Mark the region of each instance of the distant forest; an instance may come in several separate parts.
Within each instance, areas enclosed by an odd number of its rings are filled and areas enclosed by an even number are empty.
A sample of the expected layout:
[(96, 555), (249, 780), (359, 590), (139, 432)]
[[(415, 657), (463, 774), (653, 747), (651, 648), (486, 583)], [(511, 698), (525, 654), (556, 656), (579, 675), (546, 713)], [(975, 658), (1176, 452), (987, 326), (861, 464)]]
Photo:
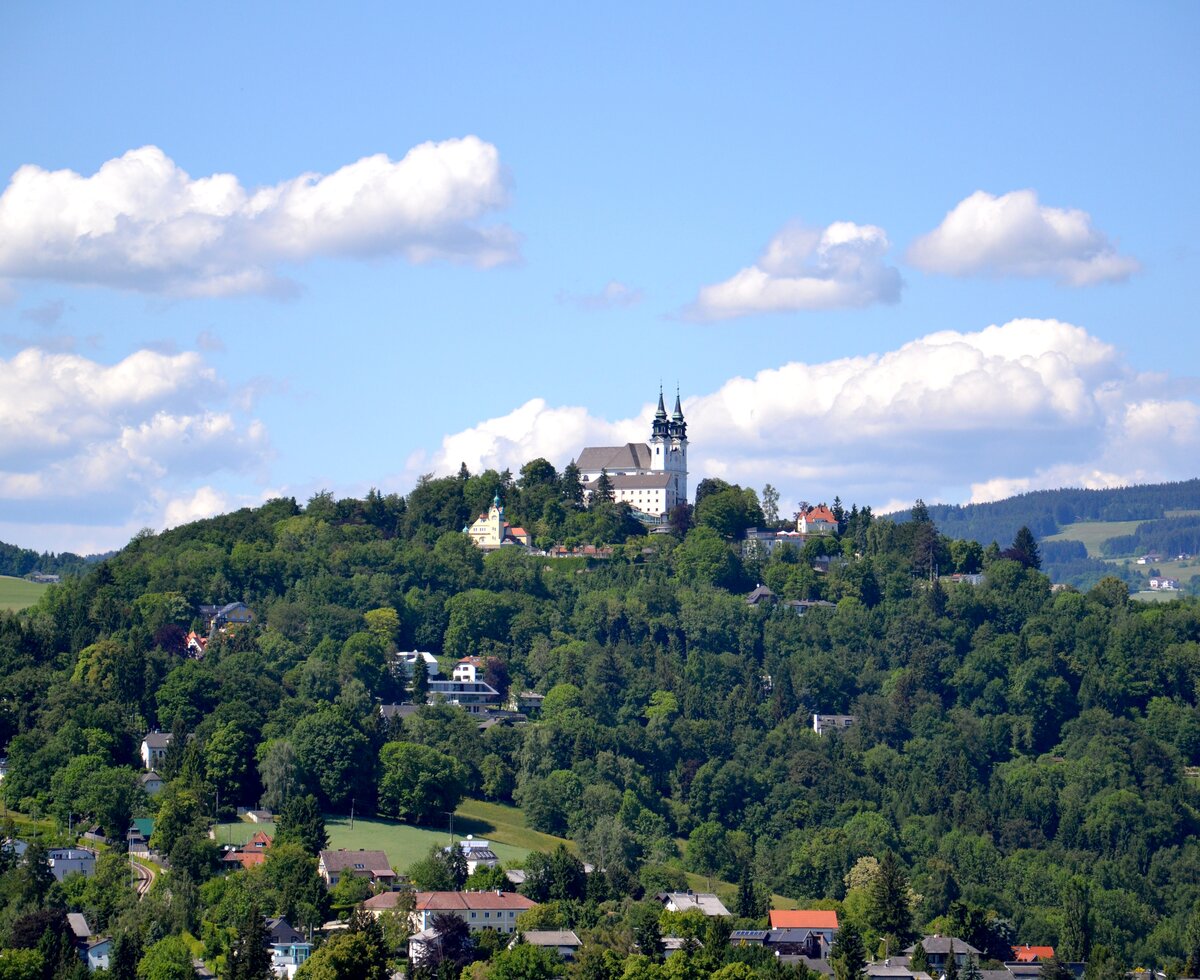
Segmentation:
[(23, 577), (34, 572), (65, 575), (82, 573), (91, 565), (106, 556), (92, 556), (84, 557), (68, 552), (56, 555), (52, 553), (43, 553), (0, 542), (0, 575)]
[(1003, 544), (1011, 540), (1020, 526), (1027, 526), (1039, 540), (1057, 533), (1066, 525), (1086, 521), (1109, 521), (1152, 520), (1166, 518), (1171, 511), (1200, 510), (1200, 478), (1181, 482), (1096, 490), (1066, 488), (1031, 492), (991, 503), (962, 505), (929, 505), (929, 514), (941, 531), (949, 537), (976, 540), (985, 546), (993, 541)]
[(1004, 546), (1022, 526), (1028, 526), (1040, 543), (1044, 571), (1054, 580), (1087, 590), (1106, 576), (1116, 576), (1135, 588), (1144, 588), (1145, 579), (1140, 570), (1122, 568), (1088, 556), (1085, 545), (1076, 541), (1045, 541), (1074, 522), (1146, 520), (1132, 535), (1115, 536), (1101, 546), (1106, 557), (1118, 557), (1154, 551), (1164, 554), (1200, 554), (1200, 514), (1176, 517), (1168, 516), (1177, 511), (1200, 511), (1200, 478), (1189, 481), (1098, 490), (1068, 488), (1036, 491), (985, 504), (955, 505), (929, 505), (927, 511), (941, 533), (951, 538), (974, 540), (985, 546), (994, 541)]

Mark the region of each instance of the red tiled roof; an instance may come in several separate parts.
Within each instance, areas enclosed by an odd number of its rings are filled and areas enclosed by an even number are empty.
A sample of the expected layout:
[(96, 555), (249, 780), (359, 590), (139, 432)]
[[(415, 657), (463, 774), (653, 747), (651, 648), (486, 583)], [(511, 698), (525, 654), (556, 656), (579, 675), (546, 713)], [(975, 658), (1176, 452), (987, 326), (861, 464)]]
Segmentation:
[(1018, 962), (1034, 962), (1040, 959), (1050, 959), (1055, 956), (1054, 946), (1044, 945), (1037, 946), (1026, 944), (1012, 947), (1014, 960)]
[(829, 508), (824, 505), (812, 508), (804, 515), (809, 522), (820, 521), (836, 524), (837, 520)]
[(838, 929), (837, 913), (833, 910), (771, 910), (769, 914), (771, 929), (785, 928), (816, 929)]
[(420, 911), (465, 910), (508, 910), (523, 911), (534, 908), (538, 904), (525, 896), (513, 892), (475, 891), (462, 892), (448, 891), (417, 892), (415, 910)]

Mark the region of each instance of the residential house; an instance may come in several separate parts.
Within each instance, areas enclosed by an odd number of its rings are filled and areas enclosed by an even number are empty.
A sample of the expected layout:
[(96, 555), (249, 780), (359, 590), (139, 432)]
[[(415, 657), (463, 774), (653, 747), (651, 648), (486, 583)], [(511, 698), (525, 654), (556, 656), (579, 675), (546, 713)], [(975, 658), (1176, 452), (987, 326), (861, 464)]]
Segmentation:
[(724, 916), (730, 916), (729, 911), (714, 893), (695, 893), (690, 891), (684, 892), (661, 892), (656, 895), (656, 899), (664, 905), (665, 910), (675, 912), (684, 912), (696, 909), (711, 917)]
[(165, 784), (160, 775), (152, 768), (139, 777), (139, 783), (148, 796), (153, 796), (160, 792)]
[(454, 667), (450, 678), (454, 681), (474, 683), (478, 680), (482, 680), (482, 673), (487, 668), (483, 659), (475, 656), (468, 656), (458, 661)]
[(34, 583), (41, 584), (57, 584), (61, 582), (61, 576), (58, 574), (52, 574), (40, 573), (34, 572), (29, 577)]
[(805, 930), (820, 935), (827, 944), (832, 945), (839, 927), (837, 913), (833, 910), (770, 910), (769, 915), (769, 924), (772, 930), (788, 929)]
[(746, 596), (746, 601), (747, 605), (754, 607), (771, 604), (777, 599), (776, 594), (767, 586), (760, 584)]
[(852, 727), (856, 722), (856, 716), (847, 715), (813, 714), (813, 729), (816, 734), (823, 735), (832, 732), (844, 731)]
[(207, 620), (210, 631), (223, 629), (229, 625), (247, 624), (253, 621), (254, 617), (253, 613), (244, 602), (233, 602), (218, 606), (200, 606), (201, 617)]
[[(529, 945), (550, 950), (558, 955), (561, 960), (572, 961), (583, 943), (574, 931), (568, 930), (530, 930), (520, 934), (521, 939)], [(517, 944), (518, 939), (515, 935), (510, 948)]]
[[(979, 959), (981, 952), (970, 944), (957, 938), (935, 935), (924, 937), (920, 942), (924, 948), (932, 976), (944, 971), (952, 954), (957, 966), (964, 966), (969, 958)], [(910, 958), (916, 948), (915, 943), (904, 951)]]
[(737, 946), (757, 945), (770, 949), (776, 957), (786, 962), (796, 963), (802, 959), (818, 961), (827, 958), (830, 947), (825, 931), (805, 928), (786, 927), (763, 930), (734, 930), (730, 936), (730, 944)]
[(318, 873), (330, 888), (334, 887), (344, 873), (368, 879), (371, 883), (389, 887), (394, 883), (397, 877), (384, 851), (352, 850), (338, 849), (320, 851), (318, 865)]
[[(465, 858), (468, 874), (473, 874), (477, 868), (483, 867), (493, 868), (499, 866), (499, 859), (492, 849), (488, 840), (480, 839), (470, 835), (457, 843)], [(449, 847), (443, 850), (449, 851)]]
[(1180, 584), (1178, 580), (1164, 577), (1153, 577), (1149, 579), (1149, 589), (1153, 591), (1170, 591), (1179, 590)]
[(1161, 562), (1163, 560), (1161, 554), (1156, 552), (1151, 552), (1139, 557), (1135, 562), (1139, 565), (1147, 565)]
[(279, 978), (293, 978), (298, 968), (311, 956), (313, 946), (304, 937), (283, 918), (267, 918), (266, 925), (268, 936), (267, 941), (271, 950), (271, 967)]
[(67, 875), (78, 873), (88, 877), (94, 876), (97, 856), (96, 852), (88, 848), (76, 847), (54, 848), (47, 851), (47, 863), (53, 875), (58, 882), (62, 882)]
[(391, 666), (393, 673), (398, 676), (402, 673), (407, 678), (411, 679), (416, 664), (420, 662), (424, 664), (427, 676), (432, 678), (440, 675), (440, 667), (436, 657), (432, 653), (425, 651), (399, 651), (392, 656)]
[(265, 862), (267, 850), (271, 847), (272, 838), (263, 831), (257, 830), (245, 844), (238, 848), (225, 851), (222, 857), (223, 866), (229, 867), (235, 865), (247, 869)]
[(797, 515), (797, 522), (796, 529), (801, 535), (837, 533), (838, 523), (837, 519), (829, 508), (823, 504), (815, 507), (804, 509)]
[(401, 703), (394, 703), (380, 706), (380, 714), (385, 722), (400, 721), (415, 714), (418, 710), (419, 706), (410, 702), (405, 702)]
[(1025, 944), (1012, 947), (1012, 958), (1013, 962), (1032, 963), (1044, 959), (1052, 959), (1055, 955), (1054, 946)]
[(101, 937), (88, 941), (83, 951), (83, 957), (91, 973), (97, 970), (109, 970), (112, 952), (112, 937)]
[(172, 733), (166, 732), (152, 731), (143, 738), (140, 749), (140, 753), (145, 770), (154, 770), (164, 759), (172, 738)]
[(797, 530), (791, 530), (775, 531), (757, 528), (748, 528), (742, 546), (743, 557), (747, 558), (756, 556), (769, 557), (779, 548), (785, 545), (790, 545), (798, 549), (804, 545), (805, 535)]
[(534, 691), (522, 691), (510, 700), (515, 701), (515, 707), (517, 711), (527, 713), (540, 710), (545, 699), (545, 695)]
[[(523, 912), (536, 907), (537, 903), (521, 894), (498, 891), (464, 891), (416, 892), (411, 926), (418, 931), (430, 930), (434, 916), (445, 913), (454, 914), (467, 923), (470, 931), (492, 930), (504, 933), (515, 933), (516, 919)], [(377, 917), (384, 911), (397, 909), (400, 892), (386, 892), (365, 901), (362, 907)]]
[(499, 693), (489, 684), (483, 681), (474, 681), (438, 680), (429, 680), (428, 689), (428, 699), (430, 703), (444, 702), (458, 705), (471, 712), (478, 712), (489, 705), (497, 705), (500, 700)]
[(185, 643), (185, 647), (189, 655), (194, 659), (199, 660), (203, 659), (208, 640), (208, 638), (199, 634), (193, 630), (188, 633)]
[(71, 932), (77, 952), (90, 971), (109, 968), (112, 941), (110, 937), (99, 937), (93, 938), (92, 929), (83, 914), (78, 912), (69, 912), (67, 916), (68, 927)]

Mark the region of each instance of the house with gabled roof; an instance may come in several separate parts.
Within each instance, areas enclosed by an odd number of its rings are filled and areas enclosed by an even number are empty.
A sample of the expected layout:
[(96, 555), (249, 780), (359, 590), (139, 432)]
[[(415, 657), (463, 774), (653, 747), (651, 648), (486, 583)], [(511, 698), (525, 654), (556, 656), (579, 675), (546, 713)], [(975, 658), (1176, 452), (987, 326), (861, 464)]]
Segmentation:
[(839, 928), (837, 912), (833, 910), (773, 910), (769, 911), (769, 923), (772, 930), (803, 930), (822, 935), (831, 946)]
[(1036, 945), (1025, 944), (1012, 946), (1012, 962), (1031, 963), (1055, 958), (1055, 947), (1048, 945)]
[[(538, 903), (521, 894), (499, 890), (479, 891), (447, 891), (419, 892), (415, 894), (411, 922), (413, 930), (424, 931), (431, 928), (434, 916), (445, 913), (453, 914), (467, 923), (470, 931), (491, 930), (510, 934), (516, 932), (516, 920), (521, 913), (537, 907)], [(399, 905), (401, 892), (386, 892), (365, 901), (360, 907), (377, 917), (385, 911), (394, 911)]]
[(154, 770), (163, 760), (172, 740), (172, 733), (168, 732), (153, 731), (146, 734), (141, 742), (140, 755), (146, 770)]
[(395, 881), (397, 877), (386, 854), (382, 851), (354, 850), (337, 849), (320, 851), (318, 863), (318, 873), (330, 888), (334, 887), (344, 874), (349, 874), (367, 879), (372, 883), (390, 887)]
[(822, 504), (815, 507), (804, 509), (797, 515), (797, 531), (803, 535), (836, 533), (838, 529), (838, 522), (836, 517), (827, 505)]
[[(924, 948), (932, 976), (944, 971), (952, 955), (957, 966), (965, 966), (969, 958), (979, 959), (981, 951), (960, 938), (936, 935), (925, 937), (919, 941)], [(916, 943), (903, 951), (910, 957), (916, 951)]]
[(712, 893), (696, 893), (689, 890), (685, 892), (661, 892), (656, 895), (656, 899), (663, 904), (666, 911), (679, 912), (686, 912), (694, 909), (701, 911), (704, 915), (712, 917), (729, 916), (729, 912), (716, 894)]

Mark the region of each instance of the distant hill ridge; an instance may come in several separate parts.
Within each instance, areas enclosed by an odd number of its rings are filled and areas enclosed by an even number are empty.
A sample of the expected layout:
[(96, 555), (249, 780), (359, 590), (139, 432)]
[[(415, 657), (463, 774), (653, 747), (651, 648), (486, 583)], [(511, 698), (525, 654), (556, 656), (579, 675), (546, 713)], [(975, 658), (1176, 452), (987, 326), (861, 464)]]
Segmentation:
[(80, 573), (93, 563), (103, 559), (106, 555), (82, 556), (68, 552), (59, 554), (43, 553), (0, 542), (0, 575), (23, 577), (32, 573), (68, 575)]
[[(1104, 489), (1067, 488), (1033, 491), (990, 503), (959, 505), (928, 505), (929, 514), (943, 534), (953, 538), (974, 539), (985, 545), (995, 541), (1003, 546), (1010, 541), (1022, 526), (1027, 526), (1039, 540), (1057, 533), (1066, 525), (1083, 521), (1109, 521), (1156, 520), (1165, 518), (1173, 511), (1200, 511), (1200, 477), (1185, 481)], [(894, 516), (901, 519), (906, 515), (899, 511)]]

